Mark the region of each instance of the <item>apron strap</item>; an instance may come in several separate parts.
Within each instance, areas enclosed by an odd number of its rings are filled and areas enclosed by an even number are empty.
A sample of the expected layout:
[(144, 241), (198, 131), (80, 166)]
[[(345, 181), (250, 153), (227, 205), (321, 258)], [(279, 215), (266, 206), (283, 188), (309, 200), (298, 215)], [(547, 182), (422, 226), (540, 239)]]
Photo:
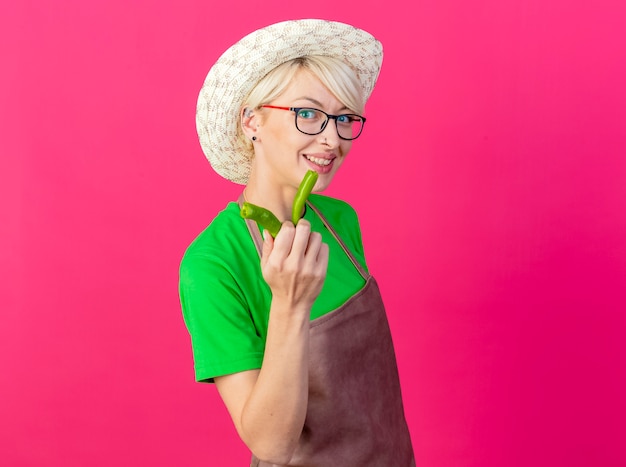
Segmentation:
[(318, 209), (314, 205), (307, 201), (307, 206), (311, 208), (318, 216), (321, 220), (324, 225), (333, 236), (338, 243), (344, 251), (355, 267), (362, 277), (367, 281), (370, 275), (362, 266), (353, 254), (348, 248), (326, 219)]

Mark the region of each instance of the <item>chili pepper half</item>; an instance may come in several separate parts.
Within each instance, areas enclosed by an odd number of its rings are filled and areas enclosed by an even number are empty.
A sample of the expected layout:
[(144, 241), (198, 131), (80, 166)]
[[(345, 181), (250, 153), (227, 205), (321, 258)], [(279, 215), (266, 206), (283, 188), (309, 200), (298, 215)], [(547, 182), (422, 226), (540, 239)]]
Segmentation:
[[(240, 213), (242, 218), (253, 220), (260, 224), (275, 238), (278, 233), (282, 224), (272, 212), (262, 207), (244, 201)], [(301, 213), (305, 203), (313, 188), (318, 178), (318, 173), (314, 171), (310, 170), (304, 176), (295, 196), (292, 211), (292, 220), (295, 226), (300, 218)]]
[(312, 170), (308, 170), (300, 184), (293, 203), (292, 212), (292, 221), (295, 226), (299, 220), (306, 201), (312, 190), (318, 178), (319, 174)]
[(261, 224), (274, 238), (277, 235), (282, 225), (276, 216), (270, 211), (266, 209), (248, 202), (244, 202), (240, 211), (241, 217), (253, 220)]

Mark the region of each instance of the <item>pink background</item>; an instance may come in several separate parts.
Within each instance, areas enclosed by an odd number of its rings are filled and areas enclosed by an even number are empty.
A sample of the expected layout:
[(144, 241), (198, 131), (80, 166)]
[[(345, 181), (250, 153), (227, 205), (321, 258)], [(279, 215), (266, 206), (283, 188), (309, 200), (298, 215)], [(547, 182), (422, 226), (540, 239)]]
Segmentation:
[(396, 344), (408, 420), (419, 466), (626, 466), (626, 312), (626, 4), (622, 0), (586, 2), (547, 0), (348, 1), (284, 2), (117, 1), (3, 2), (0, 8), (0, 425), (0, 463), (9, 466), (244, 466), (248, 458), (213, 387), (194, 383), (189, 339), (181, 317), (177, 293), (177, 267), (186, 245), (241, 188), (220, 179), (204, 159), (195, 135), (194, 115), (197, 92), (211, 64), (228, 45), (257, 27), (288, 18), (321, 17), (354, 23), (372, 32), (385, 43), (385, 64), (367, 111), (368, 125), (328, 194), (348, 200), (360, 213), (370, 268), (381, 283)]

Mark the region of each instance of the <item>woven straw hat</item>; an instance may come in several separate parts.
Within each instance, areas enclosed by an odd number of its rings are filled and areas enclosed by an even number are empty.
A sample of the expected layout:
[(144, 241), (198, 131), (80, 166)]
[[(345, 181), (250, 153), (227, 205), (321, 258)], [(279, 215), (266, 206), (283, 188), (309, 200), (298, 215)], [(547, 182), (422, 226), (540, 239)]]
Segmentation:
[(237, 137), (237, 128), (241, 106), (255, 85), (270, 71), (286, 61), (308, 55), (330, 56), (344, 60), (355, 70), (361, 84), (364, 101), (369, 98), (379, 73), (382, 62), (382, 45), (371, 34), (347, 24), (315, 19), (306, 19), (281, 22), (252, 32), (232, 46), (218, 59), (209, 72), (199, 94), (196, 116), (196, 125), (202, 149), (215, 171), (225, 178), (239, 184), (246, 184), (249, 176), (250, 164), (245, 146)]

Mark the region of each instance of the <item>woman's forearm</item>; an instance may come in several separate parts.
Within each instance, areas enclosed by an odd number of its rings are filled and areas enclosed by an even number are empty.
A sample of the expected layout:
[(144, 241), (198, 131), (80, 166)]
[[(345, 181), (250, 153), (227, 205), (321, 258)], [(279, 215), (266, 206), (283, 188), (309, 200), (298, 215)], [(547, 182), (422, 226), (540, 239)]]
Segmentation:
[(309, 310), (299, 310), (274, 300), (271, 309), (263, 364), (253, 388), (242, 410), (240, 423), (241, 431), (240, 436), (258, 458), (278, 464), (287, 463), (292, 456), (301, 434), (305, 419), (308, 399)]

